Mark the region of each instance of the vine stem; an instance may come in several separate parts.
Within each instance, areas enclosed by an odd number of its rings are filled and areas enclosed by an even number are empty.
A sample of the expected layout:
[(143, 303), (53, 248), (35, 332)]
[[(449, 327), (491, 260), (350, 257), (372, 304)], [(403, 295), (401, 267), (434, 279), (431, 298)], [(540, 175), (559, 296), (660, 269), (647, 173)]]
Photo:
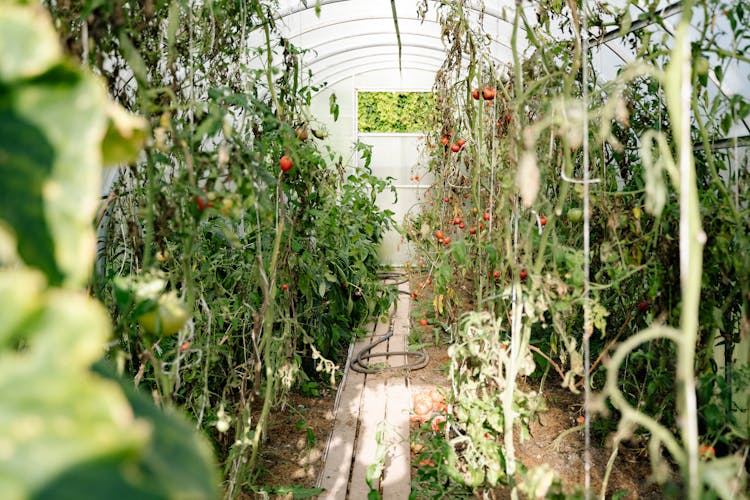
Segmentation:
[[(690, 39), (688, 35), (689, 15), (684, 14), (679, 24), (674, 52), (674, 71), (679, 77), (679, 95), (671, 98), (671, 113), (677, 128), (675, 137), (678, 147), (678, 159), (680, 175), (680, 276), (682, 292), (682, 310), (680, 325), (682, 333), (679, 345), (677, 373), (678, 387), (681, 393), (681, 409), (680, 413), (682, 441), (687, 450), (687, 467), (683, 466), (683, 473), (688, 485), (688, 495), (691, 500), (698, 500), (701, 493), (701, 480), (699, 474), (699, 463), (696, 388), (694, 373), (695, 352), (698, 335), (698, 319), (702, 271), (702, 252), (706, 237), (701, 227), (698, 196), (692, 150), (690, 114), (692, 90), (691, 75)], [(690, 13), (693, 7), (689, 1), (684, 6), (684, 12)]]
[[(273, 392), (275, 385), (276, 367), (269, 363), (271, 356), (271, 333), (275, 317), (275, 309), (274, 305), (276, 286), (276, 276), (282, 236), (284, 231), (284, 220), (283, 216), (277, 208), (277, 217), (276, 232), (269, 268), (270, 283), (267, 279), (263, 279), (264, 293), (266, 297), (267, 307), (263, 319), (263, 358), (265, 366), (265, 390), (262, 410), (257, 422), (252, 442), (252, 452), (247, 464), (247, 470), (254, 470), (259, 450), (261, 437), (266, 431), (266, 427), (271, 408), (274, 403)], [(280, 172), (277, 181), (277, 207), (281, 204), (283, 172)], [(259, 252), (258, 259), (262, 270), (262, 258)]]
[(273, 103), (278, 112), (278, 117), (281, 122), (285, 116), (284, 109), (278, 99), (273, 82), (272, 76), (273, 64), (273, 53), (271, 45), (271, 38), (269, 25), (269, 21), (264, 18), (260, 1), (256, 6), (256, 12), (263, 27), (264, 31), (266, 46), (266, 54), (267, 60), (266, 77), (270, 95)]
[[(502, 401), (504, 420), (504, 437), (506, 472), (509, 487), (512, 500), (517, 500), (518, 496), (515, 477), (516, 469), (513, 430), (514, 419), (513, 400), (517, 367), (516, 359), (522, 351), (522, 342), (520, 336), (523, 330), (522, 323), (523, 317), (519, 283), (516, 277), (513, 284), (511, 320), (511, 354), (506, 370), (506, 385), (503, 392)], [(521, 0), (516, 0), (511, 41), (511, 46), (514, 62), (516, 98), (520, 97), (523, 93), (522, 68), (518, 46), (518, 31), (522, 9)], [(518, 195), (516, 195), (512, 221), (514, 229), (514, 239), (513, 244), (514, 262), (517, 262), (518, 210)], [(517, 111), (520, 131), (520, 102), (517, 102)], [(518, 154), (520, 147), (517, 143), (516, 148), (516, 154)]]
[(581, 0), (580, 25), (578, 32), (581, 48), (581, 74), (583, 121), (583, 141), (582, 145), (583, 165), (583, 238), (584, 280), (583, 301), (584, 323), (583, 342), (584, 382), (584, 497), (589, 500), (591, 492), (591, 412), (590, 408), (591, 394), (590, 374), (591, 370), (590, 338), (593, 332), (591, 315), (590, 250), (590, 228), (591, 224), (590, 205), (590, 171), (589, 148), (588, 97), (588, 42), (586, 0)]

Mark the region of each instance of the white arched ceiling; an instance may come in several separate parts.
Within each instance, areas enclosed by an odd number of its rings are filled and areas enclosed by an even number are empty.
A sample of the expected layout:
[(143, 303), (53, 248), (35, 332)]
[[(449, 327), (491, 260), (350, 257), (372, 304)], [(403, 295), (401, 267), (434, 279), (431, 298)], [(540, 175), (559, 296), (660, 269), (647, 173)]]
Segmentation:
[[(277, 18), (277, 26), (292, 43), (306, 51), (303, 57), (305, 68), (312, 70), (314, 79), (323, 66), (327, 71), (338, 72), (332, 65), (340, 65), (342, 71), (362, 71), (362, 58), (367, 58), (369, 52), (383, 53), (389, 46), (394, 56), (393, 64), (396, 69), (399, 65), (398, 44), (390, 2), (386, 0), (379, 1), (365, 0), (319, 0), (320, 16), (316, 15), (315, 2), (311, 0), (305, 3), (297, 1), (280, 2)], [(418, 0), (395, 0), (402, 54), (401, 65), (410, 63), (407, 54), (443, 57), (445, 53), (440, 24), (436, 21), (436, 12), (440, 3), (433, 0), (428, 1), (429, 10), (423, 21), (417, 14)], [(491, 36), (481, 41), (489, 47), (489, 56), (495, 66), (501, 66), (511, 58), (510, 41), (512, 23), (502, 18), (502, 9), (506, 8), (511, 14), (514, 0), (503, 0), (486, 7), (481, 18), (485, 29)], [(477, 25), (480, 21), (480, 2), (467, 1), (460, 4), (469, 17)], [(324, 71), (321, 81), (326, 80)]]

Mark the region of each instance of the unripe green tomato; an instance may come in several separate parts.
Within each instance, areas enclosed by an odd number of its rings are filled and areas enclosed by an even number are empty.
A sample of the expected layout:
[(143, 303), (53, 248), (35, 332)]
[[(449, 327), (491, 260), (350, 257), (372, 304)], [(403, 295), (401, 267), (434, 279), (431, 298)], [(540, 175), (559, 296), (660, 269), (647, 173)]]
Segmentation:
[(709, 69), (709, 62), (707, 58), (703, 57), (696, 58), (694, 63), (695, 73), (702, 76), (707, 74)]
[(580, 222), (583, 218), (583, 210), (580, 208), (570, 208), (567, 212), (567, 217), (570, 221), (575, 222)]
[(141, 315), (137, 319), (139, 324), (149, 333), (156, 335), (166, 336), (175, 334), (181, 329), (191, 316), (190, 311), (186, 304), (178, 297), (176, 291), (172, 291), (161, 296), (158, 300), (155, 308)]

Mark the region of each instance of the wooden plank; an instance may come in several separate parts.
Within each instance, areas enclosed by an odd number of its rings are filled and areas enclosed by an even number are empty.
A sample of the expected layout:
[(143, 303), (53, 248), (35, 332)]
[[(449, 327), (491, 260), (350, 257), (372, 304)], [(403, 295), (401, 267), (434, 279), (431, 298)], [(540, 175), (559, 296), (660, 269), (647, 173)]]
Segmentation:
[[(388, 423), (390, 447), (389, 453), (386, 460), (382, 483), (383, 498), (391, 500), (408, 499), (410, 492), (410, 459), (409, 418), (410, 398), (406, 383), (405, 373), (398, 373), (388, 380), (387, 385), (386, 419)], [(389, 351), (403, 351), (406, 347), (406, 335), (394, 335), (389, 342)], [(404, 356), (393, 356), (390, 360), (391, 366), (398, 366), (405, 362)]]
[[(375, 462), (378, 445), (377, 438), (378, 427), (385, 418), (385, 411), (386, 395), (384, 377), (368, 374), (365, 381), (365, 385), (362, 397), (362, 408), (360, 414), (360, 422), (351, 474), (351, 479), (349, 487), (349, 498), (355, 499), (368, 498), (369, 488), (366, 482), (367, 467)], [(389, 327), (388, 323), (378, 322), (375, 331), (375, 340), (386, 333)], [(372, 350), (373, 353), (387, 353), (387, 343), (381, 343)], [(374, 481), (373, 487), (378, 488), (378, 481)], [(383, 358), (373, 360), (374, 363), (380, 362)]]
[[(362, 398), (362, 393), (365, 383), (365, 375), (352, 370), (347, 366), (346, 376), (336, 411), (334, 428), (329, 439), (324, 466), (318, 482), (320, 487), (326, 490), (318, 498), (336, 500), (344, 500), (346, 497), (359, 420)], [(370, 344), (372, 337), (366, 337), (358, 340), (355, 344), (352, 352), (355, 356), (360, 350)], [(369, 330), (373, 331), (376, 325), (370, 325)]]

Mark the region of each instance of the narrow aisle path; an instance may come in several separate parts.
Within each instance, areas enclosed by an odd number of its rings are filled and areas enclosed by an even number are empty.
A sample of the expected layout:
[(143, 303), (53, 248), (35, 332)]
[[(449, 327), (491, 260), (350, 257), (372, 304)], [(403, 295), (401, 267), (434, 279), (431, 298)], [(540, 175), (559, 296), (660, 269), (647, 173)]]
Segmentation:
[[(324, 466), (318, 482), (327, 491), (318, 498), (339, 500), (367, 498), (370, 487), (367, 483), (367, 470), (370, 465), (380, 463), (383, 467), (382, 473), (372, 480), (372, 488), (382, 491), (383, 499), (394, 500), (407, 499), (410, 492), (409, 420), (410, 398), (407, 383), (407, 370), (396, 370), (373, 374), (358, 373), (347, 366), (346, 373), (337, 408), (334, 428), (328, 444)], [(373, 353), (404, 351), (409, 330), (410, 297), (408, 282), (398, 287), (408, 293), (401, 293), (395, 306), (391, 308), (390, 314), (393, 319), (393, 337), (373, 348)], [(377, 341), (388, 332), (390, 325), (389, 317), (372, 325), (369, 329), (372, 334), (357, 341), (352, 352), (356, 355), (360, 350)], [(393, 355), (374, 359), (371, 364), (386, 363), (391, 366), (398, 366), (407, 363), (404, 355)]]

